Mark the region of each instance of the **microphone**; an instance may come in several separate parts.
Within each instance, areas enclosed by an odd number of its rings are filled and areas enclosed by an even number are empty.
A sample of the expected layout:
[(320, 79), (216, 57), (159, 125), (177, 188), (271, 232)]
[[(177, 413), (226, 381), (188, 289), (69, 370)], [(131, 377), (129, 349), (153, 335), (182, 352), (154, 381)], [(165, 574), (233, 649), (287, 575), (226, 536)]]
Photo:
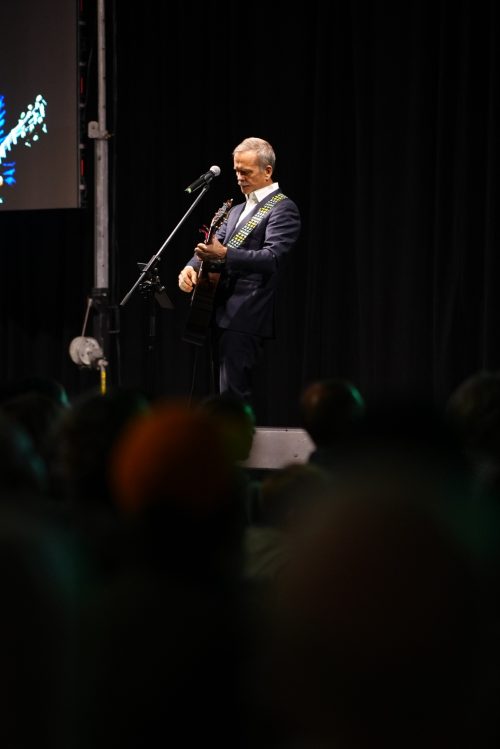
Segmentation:
[(221, 170), (219, 166), (214, 165), (210, 167), (209, 171), (202, 175), (190, 185), (185, 189), (185, 192), (190, 193), (194, 192), (199, 188), (205, 185), (208, 185), (212, 179), (220, 174)]

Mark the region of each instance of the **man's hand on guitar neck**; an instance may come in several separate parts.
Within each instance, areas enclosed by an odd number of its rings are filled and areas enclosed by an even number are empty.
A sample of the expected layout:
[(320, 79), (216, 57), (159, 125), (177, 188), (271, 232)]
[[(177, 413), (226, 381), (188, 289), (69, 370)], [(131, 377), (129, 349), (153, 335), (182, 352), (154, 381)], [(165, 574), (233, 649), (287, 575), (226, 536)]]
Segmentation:
[(191, 266), (189, 265), (184, 268), (181, 271), (178, 278), (178, 284), (180, 289), (186, 293), (191, 292), (196, 284), (197, 280), (197, 271)]
[(209, 244), (202, 243), (198, 243), (195, 249), (195, 254), (201, 261), (221, 261), (225, 260), (228, 248), (221, 244), (219, 240), (214, 236)]

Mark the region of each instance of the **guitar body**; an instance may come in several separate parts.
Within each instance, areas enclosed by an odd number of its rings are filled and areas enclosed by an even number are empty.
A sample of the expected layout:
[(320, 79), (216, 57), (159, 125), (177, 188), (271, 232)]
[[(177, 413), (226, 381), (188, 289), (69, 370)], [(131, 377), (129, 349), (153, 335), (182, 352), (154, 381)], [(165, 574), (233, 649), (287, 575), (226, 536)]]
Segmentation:
[[(222, 269), (218, 270), (216, 262), (203, 261), (199, 269), (197, 283), (192, 293), (189, 312), (182, 340), (202, 347), (207, 340), (214, 307), (215, 296)], [(230, 199), (223, 204), (212, 220), (210, 227), (202, 229), (205, 236), (205, 243), (209, 244), (215, 232), (226, 219), (233, 201)]]
[(196, 286), (192, 294), (190, 309), (184, 332), (183, 340), (196, 345), (203, 346), (207, 338), (213, 312), (215, 295), (220, 276), (220, 272), (210, 271), (206, 269), (206, 263), (204, 262), (198, 274), (198, 278)]

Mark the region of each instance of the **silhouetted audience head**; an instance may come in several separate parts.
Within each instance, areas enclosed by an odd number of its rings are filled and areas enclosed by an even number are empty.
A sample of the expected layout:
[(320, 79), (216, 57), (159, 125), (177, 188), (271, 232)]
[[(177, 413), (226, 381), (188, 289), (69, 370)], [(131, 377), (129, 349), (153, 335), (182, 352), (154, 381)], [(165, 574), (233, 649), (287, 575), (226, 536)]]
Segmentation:
[(200, 408), (214, 417), (222, 432), (224, 441), (227, 446), (229, 458), (237, 462), (247, 460), (251, 451), (255, 430), (255, 414), (251, 405), (247, 402), (229, 393), (224, 393), (204, 399), (200, 404)]
[(235, 496), (234, 466), (228, 455), (221, 432), (213, 416), (198, 408), (193, 408), (183, 400), (164, 400), (154, 404), (150, 412), (134, 421), (125, 432), (117, 444), (111, 461), (111, 478), (116, 505), (130, 525), (138, 528), (153, 554), (158, 551), (165, 556), (182, 554), (186, 565), (197, 567), (197, 575), (204, 569), (199, 559), (205, 556), (207, 574), (212, 569), (208, 560), (221, 561), (226, 552), (239, 554), (238, 547), (244, 523), (244, 508)]
[(339, 443), (356, 428), (363, 416), (365, 407), (364, 400), (355, 385), (347, 380), (339, 378), (332, 378), (315, 381), (304, 388), (300, 398), (300, 411), (303, 425), (317, 447), (329, 447)]
[(167, 504), (187, 516), (202, 518), (208, 516), (227, 502), (230, 488), (230, 465), (221, 434), (213, 417), (199, 409), (193, 409), (184, 401), (165, 401), (155, 403), (149, 412), (133, 421), (115, 447), (111, 469), (111, 475), (116, 503), (125, 514), (139, 514)]
[(308, 533), (278, 581), (276, 668), (278, 686), (275, 692), (282, 713), (284, 730), (288, 730), (300, 746), (332, 746), (344, 749), (369, 746), (398, 747), (468, 747), (474, 745), (478, 701), (484, 685), (485, 652), (481, 651), (482, 612), (473, 562), (448, 523), (433, 512), (417, 491), (410, 499), (403, 486), (391, 496), (374, 484), (357, 484), (354, 478), (336, 496), (329, 509)]
[(476, 470), (485, 471), (490, 471), (493, 478), (498, 485), (500, 470), (500, 372), (494, 371), (479, 371), (462, 382), (451, 394), (446, 405), (446, 415), (451, 425), (455, 429), (467, 456)]
[(43, 393), (34, 390), (30, 390), (5, 400), (0, 405), (0, 410), (8, 417), (24, 429), (31, 439), (36, 450), (46, 462), (49, 458), (54, 434), (60, 420), (67, 409), (60, 401)]
[(141, 391), (125, 389), (116, 389), (105, 394), (95, 393), (87, 393), (74, 403), (60, 423), (53, 466), (54, 480), (63, 496), (91, 504), (93, 503), (113, 505), (110, 495), (108, 471), (108, 462), (110, 453), (121, 432), (132, 419), (149, 408), (149, 401)]
[(45, 494), (47, 487), (47, 470), (43, 460), (35, 448), (27, 431), (3, 414), (0, 414), (0, 496), (3, 500), (24, 495), (34, 495)]
[(41, 376), (32, 376), (27, 378), (5, 383), (0, 388), (0, 402), (20, 395), (24, 395), (28, 393), (36, 393), (47, 397), (64, 407), (69, 406), (69, 399), (67, 391), (63, 384), (54, 378)]
[(82, 698), (82, 747), (132, 747), (171, 742), (198, 747), (211, 735), (217, 746), (239, 746), (240, 681), (240, 626), (239, 611), (242, 525), (232, 495), (233, 463), (229, 460), (219, 427), (212, 415), (181, 400), (156, 400), (148, 412), (136, 417), (127, 427), (116, 444), (110, 462), (110, 477), (116, 505), (124, 520), (124, 533), (127, 543), (127, 558), (122, 570), (89, 606), (90, 620), (83, 633), (84, 642), (90, 639), (82, 664), (82, 679), (91, 681)]
[(2, 594), (2, 614), (0, 618), (0, 660), (2, 664), (2, 678), (0, 682), (0, 709), (2, 744), (15, 749), (36, 745), (42, 749), (63, 749), (71, 744), (72, 728), (69, 717), (70, 702), (68, 698), (74, 688), (74, 675), (71, 670), (73, 652), (71, 631), (76, 602), (77, 561), (69, 541), (62, 531), (39, 513), (27, 512), (25, 507), (1, 505), (0, 510), (0, 582)]

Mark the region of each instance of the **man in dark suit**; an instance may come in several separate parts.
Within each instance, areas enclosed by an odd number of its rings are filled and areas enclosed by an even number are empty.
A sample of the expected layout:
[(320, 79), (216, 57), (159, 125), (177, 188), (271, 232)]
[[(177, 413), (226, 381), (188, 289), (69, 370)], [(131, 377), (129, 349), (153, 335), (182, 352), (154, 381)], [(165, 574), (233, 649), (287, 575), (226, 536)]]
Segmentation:
[(201, 263), (209, 263), (211, 267), (220, 271), (214, 302), (213, 327), (213, 344), (219, 370), (219, 392), (228, 392), (250, 402), (252, 394), (252, 374), (265, 340), (274, 337), (274, 302), (279, 273), (288, 254), (298, 240), (301, 224), (299, 211), (295, 203), (281, 192), (278, 182), (272, 181), (276, 158), (272, 146), (266, 141), (259, 138), (247, 138), (233, 150), (234, 171), (245, 201), (233, 207), (209, 244), (201, 242), (196, 246), (194, 255), (179, 275), (179, 288), (188, 294), (196, 284)]

